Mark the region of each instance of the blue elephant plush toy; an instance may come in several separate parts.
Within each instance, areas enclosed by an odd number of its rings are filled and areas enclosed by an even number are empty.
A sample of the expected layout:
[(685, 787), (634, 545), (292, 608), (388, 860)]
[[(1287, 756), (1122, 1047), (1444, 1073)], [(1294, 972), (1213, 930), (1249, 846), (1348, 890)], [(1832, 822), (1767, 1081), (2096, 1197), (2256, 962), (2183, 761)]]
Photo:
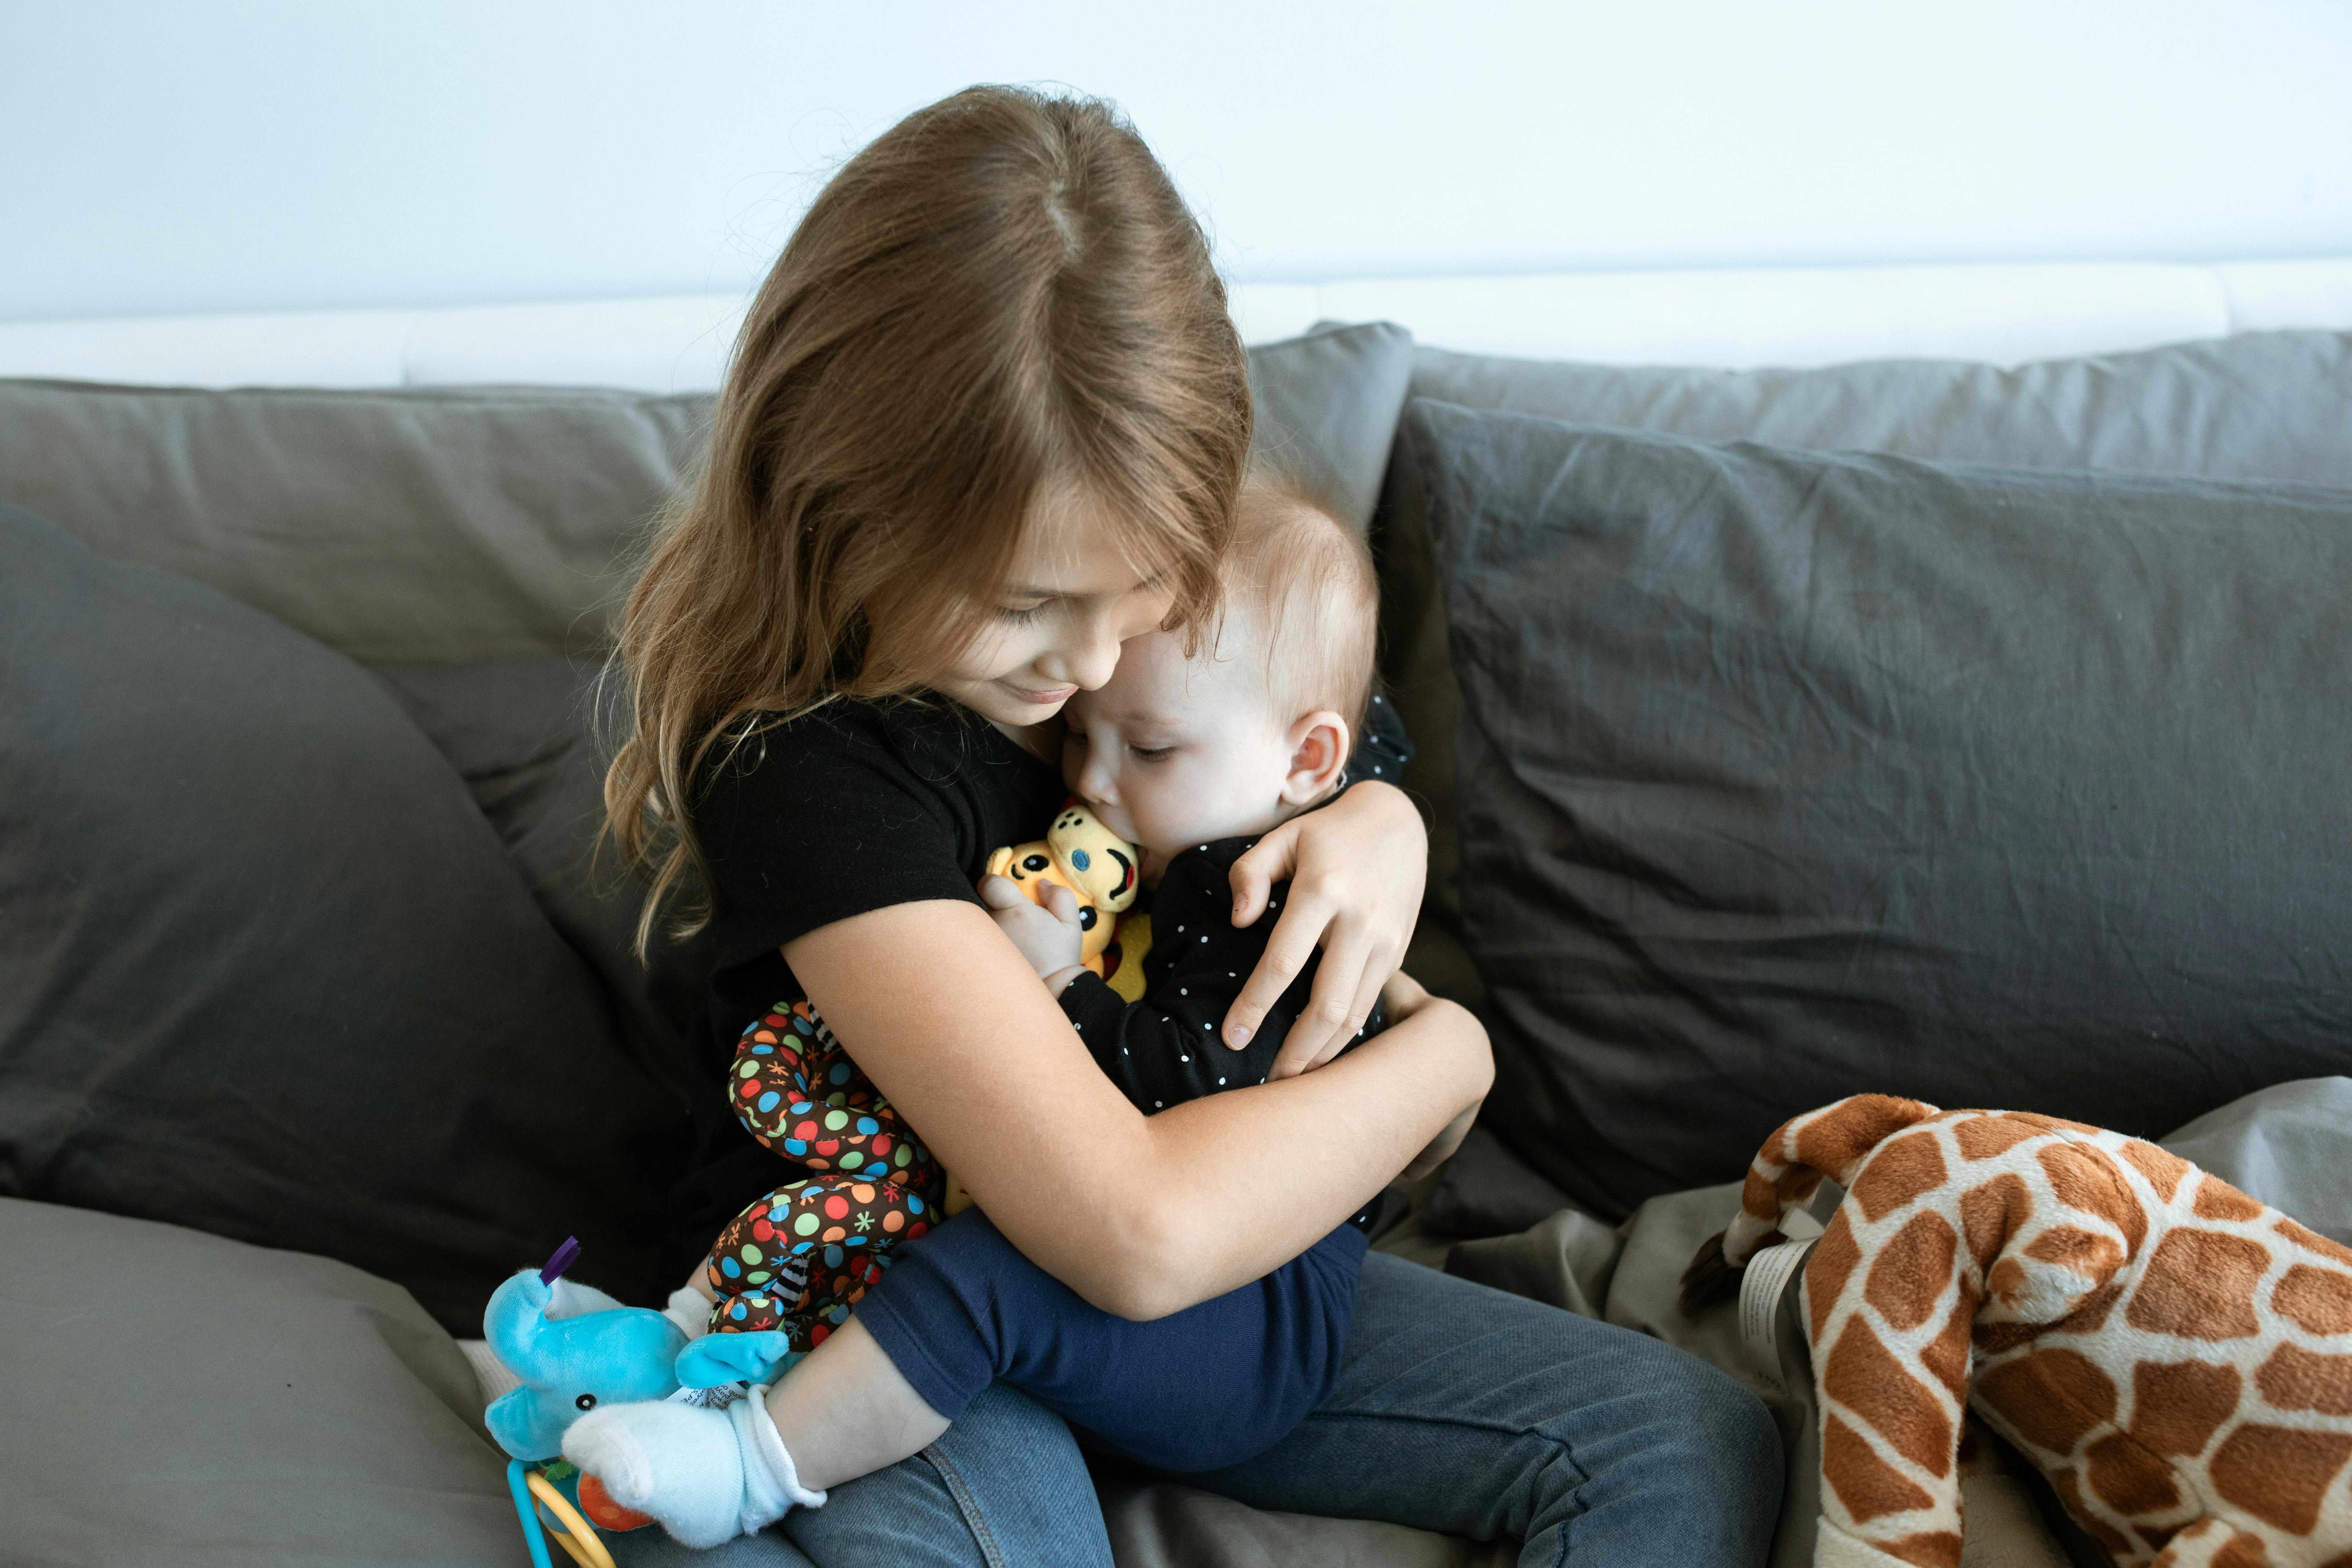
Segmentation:
[(485, 1312), (484, 1334), (494, 1354), (522, 1383), (488, 1405), (484, 1420), (492, 1436), (511, 1457), (529, 1461), (559, 1456), (563, 1432), (582, 1415), (602, 1404), (665, 1399), (677, 1392), (677, 1358), (688, 1342), (687, 1332), (661, 1311), (625, 1306), (601, 1290), (561, 1278), (547, 1283), (539, 1270), (526, 1269), (509, 1279), (496, 1290)]
[[(578, 1254), (577, 1240), (568, 1240), (543, 1269), (520, 1271), (499, 1286), (485, 1310), (484, 1337), (498, 1360), (520, 1381), (488, 1406), (483, 1420), (493, 1437), (512, 1458), (508, 1481), (535, 1566), (548, 1564), (544, 1530), (571, 1531), (572, 1524), (541, 1505), (554, 1500), (577, 1510), (585, 1524), (624, 1531), (654, 1521), (615, 1502), (595, 1479), (560, 1458), (564, 1434), (583, 1415), (603, 1405), (673, 1399), (722, 1406), (772, 1379), (798, 1359), (782, 1331), (690, 1334), (709, 1305), (688, 1289), (677, 1291), (667, 1312), (628, 1307), (601, 1290), (561, 1277)], [(546, 1488), (535, 1502), (530, 1492)]]
[(532, 1462), (559, 1456), (564, 1431), (581, 1415), (601, 1405), (695, 1396), (692, 1391), (718, 1391), (697, 1401), (721, 1404), (742, 1385), (768, 1384), (798, 1359), (782, 1331), (705, 1335), (693, 1340), (673, 1317), (661, 1311), (626, 1306), (599, 1289), (541, 1270), (524, 1269), (498, 1288), (485, 1310), (484, 1337), (501, 1363), (521, 1382), (489, 1405), (484, 1419), (492, 1436), (511, 1457)]

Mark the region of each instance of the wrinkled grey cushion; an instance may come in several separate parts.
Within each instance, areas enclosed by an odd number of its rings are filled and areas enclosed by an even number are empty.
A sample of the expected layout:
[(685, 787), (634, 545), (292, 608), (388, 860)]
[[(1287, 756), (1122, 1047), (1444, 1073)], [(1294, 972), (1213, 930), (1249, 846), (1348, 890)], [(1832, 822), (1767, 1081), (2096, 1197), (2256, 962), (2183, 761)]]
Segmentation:
[(1330, 506), (1360, 535), (1370, 528), (1413, 365), (1412, 336), (1402, 329), (1389, 323), (1346, 324), (1321, 321), (1306, 336), (1250, 351), (1250, 372), (1255, 417), (1252, 465), (1294, 482)]
[(1765, 1132), (1788, 1116), (1863, 1089), (2037, 1110), (2149, 1137), (2259, 1087), (2339, 1069), (2352, 1026), (2352, 490), (1948, 465), (1684, 440), (1414, 401), (1403, 434), (1428, 490), (1462, 691), (1464, 921), (1500, 1027), (1489, 1123), (1577, 1201), (1615, 1215), (1656, 1194), (1737, 1177)]
[(1936, 459), (2032, 467), (2179, 472), (2218, 479), (2290, 479), (2352, 487), (2352, 443), (2344, 439), (2347, 409), (2352, 411), (2352, 333), (2295, 331), (2246, 334), (2130, 353), (2009, 367), (1958, 361), (1887, 361), (1799, 370), (1617, 367), (1478, 356), (1423, 348), (1414, 353), (1412, 396), (1705, 439), (1746, 439), (1819, 450), (1868, 449)]
[[(615, 1026), (593, 970), (551, 925), (460, 779), (376, 679), (333, 651), (204, 586), (153, 569), (109, 562), (29, 513), (0, 502), (0, 1194), (88, 1206), (335, 1257), (404, 1286), (446, 1325), (465, 1326), (506, 1274), (579, 1234), (593, 1277), (635, 1300), (661, 1300), (660, 1200), (685, 1154), (686, 1108), (670, 1052), (644, 1053)], [(170, 1284), (134, 1268), (122, 1284), (168, 1303)]]
[(617, 685), (600, 660), (546, 658), (383, 668), (377, 671), (417, 726), (457, 772), (551, 923), (593, 967), (643, 1058), (670, 1061), (684, 1033), (700, 1028), (709, 965), (709, 933), (680, 942), (657, 934), (646, 964), (633, 952), (644, 886), (623, 876), (604, 828), (603, 784), (617, 724)]
[[(2291, 331), (2247, 334), (2137, 353), (2003, 368), (1963, 362), (1899, 361), (1798, 370), (1612, 367), (1415, 350), (1411, 394), (1439, 401), (1710, 439), (1749, 439), (1818, 450), (1875, 450), (1925, 458), (2032, 467), (2177, 472), (2219, 479), (2296, 480), (2352, 487), (2352, 332)], [(1434, 579), (1421, 499), (1422, 475), (1400, 462), (1390, 472), (1381, 534), (1385, 667), (1400, 711), (1420, 747), (1407, 783), (1433, 803), (1429, 910), (1439, 925), (1459, 922), (1454, 741), (1460, 703), (1448, 662), (1441, 586)]]
[(528, 1561), (503, 1479), (504, 1458), (478, 1427), (481, 1403), (471, 1373), (450, 1340), (404, 1289), (329, 1259), (248, 1246), (176, 1226), (0, 1198), (0, 1558), (20, 1563), (218, 1565), (435, 1563), (525, 1564)]
[[(607, 645), (645, 529), (701, 451), (712, 399), (591, 389), (485, 388), (197, 391), (0, 379), (0, 497), (47, 516), (109, 557), (162, 566), (211, 585), (365, 663), (410, 664), (595, 653)], [(1332, 329), (1250, 352), (1263, 428), (1257, 459), (1301, 479), (1365, 527), (1384, 470), (1411, 361), (1411, 338), (1400, 329), (1378, 324)]]
[(1490, 1127), (1480, 1125), (1472, 1127), (1458, 1151), (1448, 1160), (1432, 1182), (1419, 1218), (1423, 1228), (1435, 1235), (1454, 1237), (1484, 1237), (1522, 1231), (1567, 1205), (1566, 1194), (1510, 1151)]
[(0, 497), (47, 516), (108, 557), (163, 567), (210, 585), (363, 662), (423, 662), (594, 651), (607, 641), (607, 616), (627, 587), (629, 550), (697, 449), (708, 398), (554, 389), (263, 390), (194, 391), (0, 380)]

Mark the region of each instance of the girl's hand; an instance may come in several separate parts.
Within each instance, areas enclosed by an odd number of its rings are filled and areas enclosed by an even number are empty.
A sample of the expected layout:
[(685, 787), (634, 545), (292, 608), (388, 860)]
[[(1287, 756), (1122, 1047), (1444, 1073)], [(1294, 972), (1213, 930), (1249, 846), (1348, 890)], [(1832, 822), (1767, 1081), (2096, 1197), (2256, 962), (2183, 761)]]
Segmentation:
[(1230, 1049), (1244, 1046), (1318, 945), (1323, 954), (1308, 1007), (1294, 1024), (1269, 1076), (1276, 1080), (1297, 1075), (1333, 1058), (1363, 1025), (1383, 986), (1397, 971), (1418, 919), (1427, 868), (1427, 836), (1418, 810), (1399, 788), (1376, 781), (1358, 784), (1328, 805), (1290, 820), (1263, 837), (1231, 868), (1235, 927), (1248, 927), (1264, 913), (1273, 886), (1287, 879), (1291, 888), (1264, 956), (1227, 1015), (1221, 1037)]
[(982, 878), (976, 889), (994, 924), (1010, 939), (1038, 976), (1057, 994), (1076, 975), (1081, 963), (1084, 935), (1076, 897), (1069, 889), (1058, 883), (1044, 884), (1042, 903), (1033, 903), (1009, 879), (994, 874)]

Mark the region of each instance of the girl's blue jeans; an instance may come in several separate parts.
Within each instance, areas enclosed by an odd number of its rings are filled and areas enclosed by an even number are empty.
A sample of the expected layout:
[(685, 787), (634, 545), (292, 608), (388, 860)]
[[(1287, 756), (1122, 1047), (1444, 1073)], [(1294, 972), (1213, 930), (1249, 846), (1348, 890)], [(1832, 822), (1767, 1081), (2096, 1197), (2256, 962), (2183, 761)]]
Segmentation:
[[(1738, 1383), (1693, 1356), (1644, 1336), (1374, 1253), (1365, 1260), (1351, 1337), (1337, 1385), (1305, 1423), (1269, 1450), (1226, 1470), (1182, 1475), (1181, 1481), (1271, 1510), (1391, 1521), (1481, 1540), (1520, 1538), (1522, 1565), (1588, 1564), (1602, 1568), (1742, 1568), (1765, 1562), (1778, 1513), (1783, 1465), (1775, 1428), (1761, 1404)], [(609, 1538), (624, 1568), (692, 1562), (704, 1568), (1110, 1568), (1110, 1550), (1085, 1460), (1065, 1424), (1000, 1384), (976, 1397), (948, 1433), (922, 1456), (835, 1489), (823, 1509), (795, 1510), (766, 1531), (706, 1552), (687, 1552), (653, 1528)]]

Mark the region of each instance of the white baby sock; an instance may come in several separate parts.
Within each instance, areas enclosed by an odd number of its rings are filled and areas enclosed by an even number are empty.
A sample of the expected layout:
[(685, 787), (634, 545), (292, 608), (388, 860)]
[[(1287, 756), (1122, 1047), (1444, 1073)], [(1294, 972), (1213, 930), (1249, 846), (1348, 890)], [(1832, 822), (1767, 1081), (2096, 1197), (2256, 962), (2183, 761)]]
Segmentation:
[(688, 1286), (681, 1286), (672, 1292), (661, 1312), (684, 1331), (689, 1342), (707, 1332), (713, 1303)]
[(794, 1465), (764, 1406), (765, 1387), (757, 1387), (722, 1411), (667, 1401), (607, 1405), (592, 1411), (567, 1429), (562, 1445), (564, 1458), (598, 1479), (615, 1502), (656, 1518), (680, 1544), (701, 1549), (760, 1530), (796, 1506), (818, 1507), (827, 1494), (801, 1488)]

